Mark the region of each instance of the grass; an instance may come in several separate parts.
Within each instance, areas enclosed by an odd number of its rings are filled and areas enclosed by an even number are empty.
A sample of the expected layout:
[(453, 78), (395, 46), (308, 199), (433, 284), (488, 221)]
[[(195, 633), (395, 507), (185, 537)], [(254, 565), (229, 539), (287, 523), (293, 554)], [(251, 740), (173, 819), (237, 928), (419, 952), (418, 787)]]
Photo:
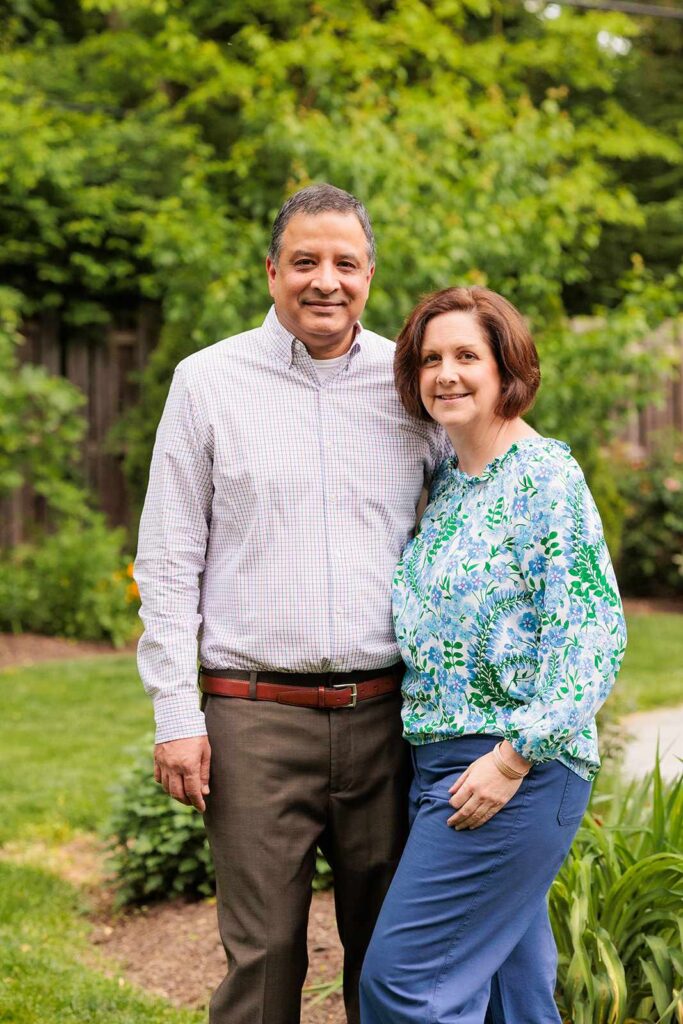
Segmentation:
[(683, 617), (678, 614), (636, 614), (628, 616), (628, 645), (622, 668), (614, 693), (619, 709), (623, 713), (683, 704)]
[(153, 726), (151, 708), (137, 676), (134, 658), (127, 654), (45, 664), (40, 666), (13, 670), (0, 674), (3, 713), (0, 725), (0, 783), (3, 794), (3, 813), (0, 819), (0, 843), (37, 834), (46, 840), (64, 838), (71, 830), (100, 828), (109, 811), (109, 787), (130, 759), (128, 748), (148, 736), (151, 747)]
[[(152, 712), (137, 676), (134, 659), (127, 654), (53, 663), (0, 673), (2, 712), (0, 719), (0, 791), (3, 795), (3, 813), (0, 819), (0, 845), (8, 841), (30, 844), (36, 839), (55, 845), (79, 830), (97, 831), (109, 814), (110, 788), (130, 759), (130, 748), (152, 740)], [(174, 1009), (161, 1000), (153, 1000), (128, 985), (105, 977), (87, 940), (87, 925), (80, 891), (45, 871), (0, 860), (0, 1024), (199, 1024), (206, 1014)], [(615, 697), (621, 712), (678, 704), (683, 701), (683, 633), (680, 616), (656, 614), (629, 617), (629, 647)]]
[(205, 1012), (175, 1010), (162, 1000), (150, 998), (117, 978), (107, 978), (97, 970), (96, 954), (88, 944), (79, 893), (72, 887), (43, 871), (0, 862), (0, 1023), (5, 1024), (200, 1024), (205, 1018)]

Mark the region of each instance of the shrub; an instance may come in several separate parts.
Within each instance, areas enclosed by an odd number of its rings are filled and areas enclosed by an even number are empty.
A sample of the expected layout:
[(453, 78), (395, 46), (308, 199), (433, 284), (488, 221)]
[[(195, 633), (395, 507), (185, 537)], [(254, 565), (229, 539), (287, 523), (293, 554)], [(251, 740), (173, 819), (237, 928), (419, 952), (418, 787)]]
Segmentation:
[(177, 896), (198, 897), (211, 895), (215, 890), (214, 872), (202, 818), (192, 807), (182, 805), (168, 796), (154, 780), (152, 761), (148, 753), (138, 756), (122, 777), (114, 793), (112, 815), (107, 830), (110, 836), (111, 864), (114, 873), (118, 904), (147, 902)]
[(0, 556), (0, 629), (22, 630), (87, 640), (108, 640), (119, 646), (131, 638), (137, 625), (138, 596), (129, 562), (121, 552), (125, 531), (109, 529), (99, 514), (91, 513), (85, 523), (66, 520), (54, 534), (46, 535), (40, 543), (22, 545)]
[(620, 489), (626, 502), (626, 507), (619, 572), (619, 578), (624, 590), (635, 595), (656, 595), (663, 596), (683, 594), (683, 444), (663, 445), (647, 460), (625, 468), (621, 476)]
[[(140, 903), (180, 896), (195, 899), (215, 893), (215, 876), (202, 818), (193, 808), (184, 806), (171, 798), (154, 781), (152, 763), (149, 753), (139, 754), (123, 776), (114, 793), (112, 816), (107, 828), (112, 854), (110, 860), (114, 875), (118, 904)], [(326, 889), (332, 885), (331, 869), (323, 857), (318, 854), (313, 889)]]
[[(622, 1024), (627, 1021), (672, 1024), (683, 1017), (683, 963), (680, 912), (683, 896), (683, 776), (665, 790), (657, 765), (648, 777), (606, 797), (597, 797), (550, 892), (550, 914), (559, 954), (557, 999), (562, 1013), (574, 1024)], [(605, 806), (604, 818), (595, 812)]]

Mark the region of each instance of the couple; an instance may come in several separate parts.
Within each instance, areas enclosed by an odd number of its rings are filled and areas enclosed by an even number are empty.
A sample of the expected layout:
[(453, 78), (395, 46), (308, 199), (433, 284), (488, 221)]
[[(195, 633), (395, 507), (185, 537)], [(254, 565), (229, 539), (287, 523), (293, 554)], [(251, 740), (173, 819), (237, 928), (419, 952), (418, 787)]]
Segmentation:
[[(172, 796), (203, 811), (216, 869), (219, 925), (230, 969), (211, 1002), (211, 1024), (297, 1024), (307, 963), (306, 930), (317, 844), (333, 867), (338, 927), (344, 948), (344, 998), (351, 1024), (547, 1024), (560, 1019), (554, 1004), (555, 950), (544, 899), (584, 813), (598, 761), (594, 716), (612, 685), (626, 641), (621, 607), (596, 508), (566, 445), (537, 435), (522, 419), (540, 383), (536, 351), (523, 319), (505, 299), (483, 288), (450, 288), (422, 299), (394, 344), (360, 326), (375, 265), (374, 237), (366, 210), (353, 196), (329, 185), (315, 185), (290, 197), (275, 220), (266, 267), (273, 305), (262, 326), (196, 353), (178, 365), (157, 436), (136, 564), (144, 627), (138, 663), (156, 715), (155, 777)], [(415, 537), (416, 511), (424, 486), (430, 497)], [(201, 706), (196, 691), (199, 636)]]

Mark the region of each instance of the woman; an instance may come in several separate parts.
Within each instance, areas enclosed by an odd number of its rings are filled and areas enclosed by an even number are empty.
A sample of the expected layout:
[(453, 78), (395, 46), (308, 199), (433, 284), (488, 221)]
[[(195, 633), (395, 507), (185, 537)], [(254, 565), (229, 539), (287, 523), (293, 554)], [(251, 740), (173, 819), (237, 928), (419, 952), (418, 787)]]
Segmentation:
[(560, 1024), (554, 997), (556, 951), (546, 910), (546, 894), (567, 853), (589, 800), (591, 781), (599, 766), (594, 717), (612, 685), (626, 646), (623, 614), (597, 511), (580, 470), (564, 443), (540, 436), (520, 418), (531, 405), (540, 381), (537, 353), (521, 314), (497, 293), (477, 288), (449, 288), (426, 297), (407, 320), (396, 345), (396, 383), (405, 407), (418, 418), (432, 418), (444, 426), (457, 454), (437, 470), (419, 530), (404, 552), (393, 583), (396, 634), (407, 668), (404, 683), (404, 731), (411, 744), (415, 774), (411, 795), (411, 834), (367, 953), (361, 983), (362, 1024)]

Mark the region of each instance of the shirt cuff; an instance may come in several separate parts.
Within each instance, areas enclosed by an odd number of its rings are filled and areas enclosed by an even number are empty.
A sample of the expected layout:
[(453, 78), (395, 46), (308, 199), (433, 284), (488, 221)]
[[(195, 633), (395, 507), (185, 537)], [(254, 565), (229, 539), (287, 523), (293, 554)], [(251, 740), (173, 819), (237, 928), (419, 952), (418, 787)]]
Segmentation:
[(200, 695), (198, 690), (188, 690), (168, 695), (158, 694), (154, 700), (154, 711), (156, 723), (156, 731), (155, 742), (160, 743), (190, 737), (206, 735), (206, 728), (204, 715), (199, 706)]

